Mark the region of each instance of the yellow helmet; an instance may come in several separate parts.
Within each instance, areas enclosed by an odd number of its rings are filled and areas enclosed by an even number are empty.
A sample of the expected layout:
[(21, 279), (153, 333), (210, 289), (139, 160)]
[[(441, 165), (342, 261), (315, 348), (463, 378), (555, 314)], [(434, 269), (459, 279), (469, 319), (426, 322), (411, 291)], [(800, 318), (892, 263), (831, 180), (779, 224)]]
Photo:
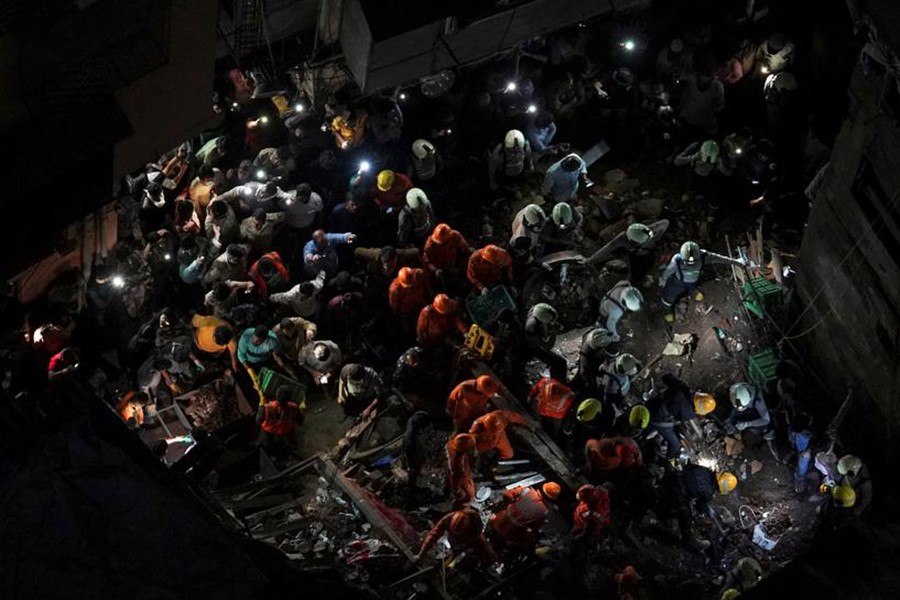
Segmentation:
[(722, 592), (721, 597), (720, 595), (720, 600), (734, 600), (741, 595), (740, 591), (734, 588), (728, 588)]
[(720, 494), (726, 495), (735, 489), (738, 484), (738, 480), (736, 476), (729, 472), (722, 472), (717, 475), (717, 480)]
[(695, 392), (693, 395), (693, 401), (695, 413), (700, 416), (708, 415), (714, 411), (716, 407), (716, 401), (712, 395), (704, 392)]
[(631, 410), (629, 416), (629, 423), (633, 428), (645, 429), (649, 425), (650, 419), (650, 413), (646, 406), (640, 405), (636, 405)]
[(578, 407), (576, 413), (576, 417), (579, 421), (584, 422), (591, 421), (597, 417), (601, 412), (602, 408), (600, 401), (595, 398), (588, 398), (581, 402)]
[(840, 507), (847, 508), (853, 507), (856, 501), (856, 494), (854, 489), (850, 486), (846, 484), (840, 484), (832, 488), (832, 497), (836, 505)]
[(391, 170), (383, 170), (378, 173), (376, 183), (377, 183), (377, 187), (380, 191), (385, 192), (389, 190), (393, 187), (395, 179), (395, 173)]

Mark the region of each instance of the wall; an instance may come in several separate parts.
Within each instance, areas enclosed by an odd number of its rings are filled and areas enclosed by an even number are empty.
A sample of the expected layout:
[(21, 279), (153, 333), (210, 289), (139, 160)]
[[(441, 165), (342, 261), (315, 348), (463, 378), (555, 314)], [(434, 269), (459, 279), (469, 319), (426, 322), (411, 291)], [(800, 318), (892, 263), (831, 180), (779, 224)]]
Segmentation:
[(799, 259), (797, 286), (801, 315), (790, 336), (805, 334), (794, 341), (805, 352), (829, 391), (815, 408), (821, 421), (826, 424), (838, 409), (848, 384), (855, 384), (855, 403), (840, 431), (841, 439), (868, 462), (883, 490), (875, 496), (886, 500), (886, 486), (893, 486), (894, 477), (877, 477), (888, 473), (900, 455), (900, 257), (900, 114), (900, 100), (893, 77), (884, 74), (864, 76), (858, 68), (851, 83), (849, 115), (838, 137), (823, 185), (815, 198)]

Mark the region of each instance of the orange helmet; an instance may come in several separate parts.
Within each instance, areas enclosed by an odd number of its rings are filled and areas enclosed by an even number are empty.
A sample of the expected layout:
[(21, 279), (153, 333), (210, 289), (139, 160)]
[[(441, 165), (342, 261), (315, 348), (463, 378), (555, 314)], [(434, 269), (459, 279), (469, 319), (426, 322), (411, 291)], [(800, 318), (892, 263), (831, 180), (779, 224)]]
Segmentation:
[(500, 430), (505, 428), (505, 422), (503, 418), (497, 411), (486, 414), (483, 420), (483, 424), (486, 429), (493, 430)]
[(434, 297), (433, 304), (434, 309), (439, 313), (443, 315), (451, 314), (456, 309), (456, 302), (451, 299), (447, 295), (442, 293)]
[(481, 375), (476, 380), (476, 387), (481, 393), (489, 396), (498, 393), (500, 389), (496, 380), (488, 375)]
[(471, 519), (471, 514), (465, 511), (460, 510), (455, 512), (451, 518), (449, 526), (449, 531), (451, 535), (463, 536), (470, 531), (472, 522)]
[(506, 253), (503, 249), (493, 244), (489, 244), (483, 248), (483, 258), (487, 261), (493, 264), (498, 265), (503, 262), (503, 258)]
[(399, 270), (397, 278), (398, 283), (405, 287), (409, 287), (413, 282), (414, 274), (414, 270), (409, 267), (404, 267)]
[(466, 433), (461, 433), (453, 437), (451, 441), (454, 442), (457, 449), (463, 451), (473, 451), (476, 447), (476, 441), (473, 435)]
[(543, 484), (542, 491), (545, 496), (551, 500), (557, 500), (559, 497), (561, 492), (561, 488), (559, 484), (555, 482), (548, 482)]
[(440, 223), (435, 228), (431, 237), (434, 243), (443, 244), (449, 242), (453, 231), (451, 227), (444, 223)]

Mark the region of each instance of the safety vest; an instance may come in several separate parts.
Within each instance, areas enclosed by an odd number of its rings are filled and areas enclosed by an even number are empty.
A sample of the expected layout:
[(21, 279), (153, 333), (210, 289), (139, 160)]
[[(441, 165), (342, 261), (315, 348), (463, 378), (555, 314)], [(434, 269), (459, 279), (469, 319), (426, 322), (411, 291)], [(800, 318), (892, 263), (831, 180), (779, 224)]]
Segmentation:
[(289, 434), (295, 428), (295, 419), (299, 409), (298, 404), (291, 402), (287, 402), (283, 407), (278, 401), (272, 401), (264, 404), (264, 419), (260, 426), (262, 430), (272, 435), (281, 436)]
[(574, 402), (574, 394), (571, 389), (555, 380), (544, 378), (535, 385), (537, 396), (537, 410), (539, 414), (545, 417), (556, 419), (564, 419)]
[(677, 255), (675, 259), (675, 264), (679, 279), (685, 283), (696, 283), (699, 279), (703, 265), (705, 261), (705, 257), (701, 253), (701, 257), (697, 264), (693, 265), (689, 265), (682, 259), (680, 255)]
[(506, 521), (515, 526), (523, 528), (535, 528), (540, 526), (546, 518), (549, 511), (547, 507), (544, 503), (540, 493), (532, 488), (528, 487), (522, 489), (516, 498), (505, 510), (504, 516)]

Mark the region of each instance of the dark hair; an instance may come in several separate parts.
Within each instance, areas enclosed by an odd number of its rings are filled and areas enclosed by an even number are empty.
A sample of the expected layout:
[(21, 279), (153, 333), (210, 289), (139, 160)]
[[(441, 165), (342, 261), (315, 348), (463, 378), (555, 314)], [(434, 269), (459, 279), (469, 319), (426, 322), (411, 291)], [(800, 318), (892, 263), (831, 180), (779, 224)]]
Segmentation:
[(245, 160), (240, 161), (238, 169), (249, 170), (247, 171), (252, 170), (253, 166), (253, 162), (248, 159), (243, 159)]
[(299, 284), (299, 292), (305, 296), (310, 296), (315, 292), (315, 287), (313, 283), (308, 281), (306, 281)]
[(356, 363), (348, 366), (348, 369), (347, 373), (348, 379), (351, 379), (355, 381), (361, 380), (366, 374), (365, 368), (362, 364)]
[(296, 194), (299, 198), (301, 196), (306, 197), (312, 196), (311, 195), (312, 190), (311, 187), (308, 183), (301, 183), (296, 186)]
[(264, 257), (259, 260), (257, 269), (259, 273), (265, 277), (270, 277), (276, 273), (276, 268), (274, 263), (269, 257)]
[(227, 205), (225, 201), (214, 201), (209, 205), (209, 209), (213, 216), (217, 218), (224, 218), (227, 214)]
[(564, 170), (571, 172), (577, 170), (580, 166), (580, 161), (574, 156), (567, 156), (563, 161), (561, 165)]
[(153, 367), (158, 370), (164, 370), (172, 367), (172, 362), (169, 358), (163, 357), (157, 357), (153, 362)]
[(276, 396), (276, 400), (280, 403), (285, 403), (291, 400), (292, 394), (290, 387), (283, 385), (277, 389)]
[(215, 298), (219, 300), (223, 300), (229, 297), (231, 292), (231, 288), (224, 281), (220, 281), (215, 284), (212, 291)]
[(194, 207), (192, 202), (188, 200), (178, 200), (176, 203), (176, 213), (179, 218), (186, 220), (190, 218), (194, 211)]
[(256, 207), (251, 215), (257, 220), (266, 220), (267, 213), (265, 209), (261, 207)]
[(267, 338), (269, 333), (268, 328), (264, 325), (260, 325), (255, 328), (253, 333), (254, 337), (261, 338)]
[(226, 325), (221, 325), (216, 327), (213, 333), (213, 338), (216, 344), (223, 346), (229, 343), (233, 338), (233, 332), (230, 326)]
[(150, 402), (150, 397), (148, 393), (143, 391), (137, 391), (132, 398), (132, 401), (142, 404), (146, 404)]
[(392, 246), (388, 245), (383, 247), (380, 252), (379, 257), (382, 262), (395, 259), (397, 257), (397, 253), (396, 249)]
[(238, 244), (229, 244), (226, 249), (226, 253), (231, 256), (239, 258), (246, 256), (246, 251), (242, 245)]
[(163, 439), (158, 439), (153, 445), (151, 450), (154, 456), (161, 458), (165, 456), (167, 452), (168, 448), (168, 442)]
[(211, 166), (203, 164), (199, 167), (197, 177), (204, 180), (213, 178), (215, 174), (214, 170)]
[(278, 188), (276, 183), (272, 182), (268, 182), (265, 186), (265, 194), (268, 196), (272, 196), (277, 192)]

